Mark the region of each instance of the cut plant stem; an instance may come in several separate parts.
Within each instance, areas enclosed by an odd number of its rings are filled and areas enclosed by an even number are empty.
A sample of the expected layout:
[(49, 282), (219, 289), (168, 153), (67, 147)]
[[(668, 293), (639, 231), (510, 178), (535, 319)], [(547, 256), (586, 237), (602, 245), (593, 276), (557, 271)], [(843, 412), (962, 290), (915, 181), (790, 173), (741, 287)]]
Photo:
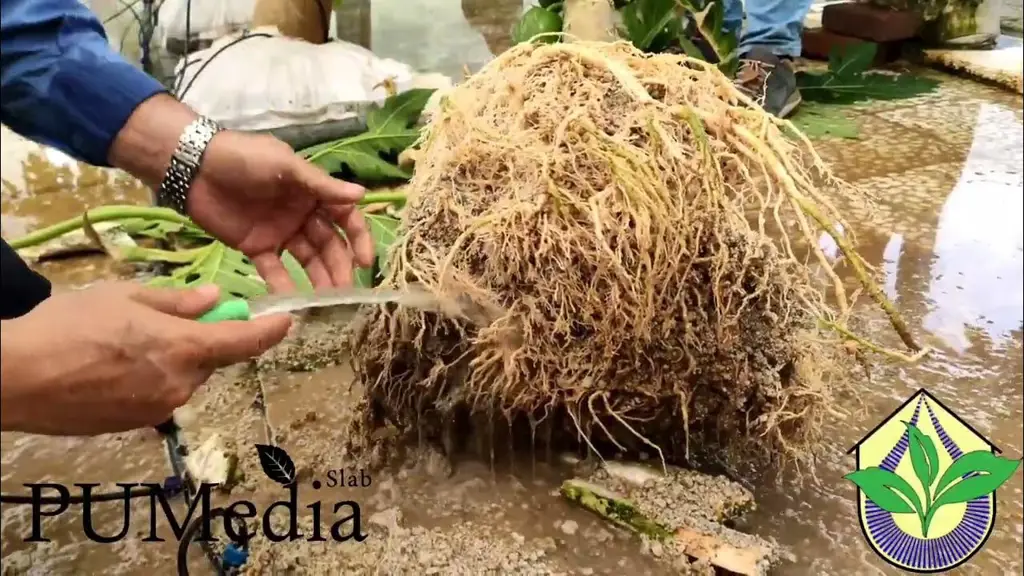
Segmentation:
[[(191, 219), (167, 208), (149, 206), (113, 205), (88, 210), (88, 221), (94, 224), (102, 222), (141, 219), (141, 220), (170, 222), (192, 226), (197, 226)], [(40, 229), (10, 241), (9, 244), (15, 251), (47, 242), (75, 230), (83, 228), (85, 221), (84, 214)], [(358, 203), (360, 206), (384, 203), (393, 204), (404, 204), (408, 198), (404, 192), (389, 189), (380, 192), (368, 191)]]
[[(171, 222), (189, 225), (193, 225), (190, 219), (169, 209), (157, 207), (116, 205), (118, 206), (106, 206), (94, 209), (88, 211), (88, 220), (94, 224), (107, 221), (138, 219)], [(16, 250), (44, 243), (74, 230), (82, 228), (84, 224), (84, 214), (81, 216), (75, 217), (35, 231), (24, 236), (10, 241), (9, 245)]]
[(693, 559), (705, 561), (727, 572), (748, 576), (760, 576), (766, 573), (770, 563), (770, 552), (759, 546), (744, 546), (731, 544), (723, 535), (731, 531), (718, 525), (714, 531), (683, 526), (668, 528), (643, 515), (631, 502), (604, 487), (579, 479), (570, 479), (563, 483), (560, 490), (563, 497), (617, 525), (656, 541), (672, 545)]
[(367, 191), (362, 199), (357, 203), (362, 206), (383, 203), (394, 204), (404, 204), (407, 200), (407, 195), (405, 192), (392, 189), (388, 189), (377, 192), (373, 191)]

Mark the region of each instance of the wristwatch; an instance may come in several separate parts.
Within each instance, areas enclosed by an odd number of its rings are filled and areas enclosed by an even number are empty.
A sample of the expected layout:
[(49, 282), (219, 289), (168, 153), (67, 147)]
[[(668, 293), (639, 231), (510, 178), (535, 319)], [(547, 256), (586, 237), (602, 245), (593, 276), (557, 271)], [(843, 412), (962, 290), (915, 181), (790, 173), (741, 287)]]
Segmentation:
[(200, 116), (189, 124), (182, 133), (158, 191), (156, 200), (159, 206), (170, 208), (183, 215), (187, 215), (186, 206), (189, 191), (198, 172), (203, 156), (210, 141), (222, 128), (218, 123), (205, 117)]

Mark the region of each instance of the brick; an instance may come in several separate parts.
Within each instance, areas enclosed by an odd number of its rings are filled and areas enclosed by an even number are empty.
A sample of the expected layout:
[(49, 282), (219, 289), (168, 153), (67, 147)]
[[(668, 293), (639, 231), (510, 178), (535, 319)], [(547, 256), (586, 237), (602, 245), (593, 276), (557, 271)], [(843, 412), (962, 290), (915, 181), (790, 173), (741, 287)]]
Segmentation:
[(879, 43), (906, 40), (916, 37), (924, 24), (920, 16), (914, 12), (893, 10), (856, 2), (844, 2), (826, 5), (822, 13), (822, 26), (825, 30), (841, 35)]
[[(866, 43), (864, 40), (836, 34), (820, 28), (804, 29), (802, 36), (802, 55), (807, 59), (827, 60), (833, 48)], [(886, 42), (877, 44), (877, 50), (873, 64), (878, 65), (888, 64), (900, 58), (902, 47), (902, 42)]]

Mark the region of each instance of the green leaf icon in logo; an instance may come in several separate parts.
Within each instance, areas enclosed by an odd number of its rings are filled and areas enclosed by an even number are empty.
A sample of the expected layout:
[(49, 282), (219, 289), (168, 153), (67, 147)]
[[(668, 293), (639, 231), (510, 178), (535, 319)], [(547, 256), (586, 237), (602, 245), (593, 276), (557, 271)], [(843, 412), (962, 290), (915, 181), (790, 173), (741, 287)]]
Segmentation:
[(925, 534), (936, 511), (945, 505), (967, 502), (994, 492), (1014, 474), (1021, 464), (1021, 460), (1014, 460), (998, 456), (986, 450), (979, 450), (964, 454), (950, 465), (939, 480), (935, 490), (935, 497), (926, 516), (923, 529)]
[(909, 443), (909, 449), (912, 467), (918, 480), (924, 489), (924, 501), (928, 502), (931, 498), (931, 487), (938, 475), (938, 454), (932, 439), (924, 434), (915, 426), (908, 422), (903, 422), (907, 428)]
[(856, 484), (866, 498), (885, 511), (895, 514), (916, 513), (921, 523), (922, 535), (927, 538), (932, 521), (937, 511), (946, 505), (967, 502), (994, 492), (1014, 474), (1022, 461), (998, 456), (987, 450), (980, 450), (967, 453), (957, 459), (940, 475), (938, 455), (934, 441), (914, 425), (904, 421), (907, 429), (911, 467), (925, 494), (919, 494), (909, 482), (895, 473), (874, 466), (848, 474), (844, 477)]
[(922, 508), (920, 498), (914, 489), (906, 480), (894, 473), (876, 466), (846, 474), (845, 478), (857, 485), (867, 498), (884, 510), (893, 514), (916, 513), (920, 516)]

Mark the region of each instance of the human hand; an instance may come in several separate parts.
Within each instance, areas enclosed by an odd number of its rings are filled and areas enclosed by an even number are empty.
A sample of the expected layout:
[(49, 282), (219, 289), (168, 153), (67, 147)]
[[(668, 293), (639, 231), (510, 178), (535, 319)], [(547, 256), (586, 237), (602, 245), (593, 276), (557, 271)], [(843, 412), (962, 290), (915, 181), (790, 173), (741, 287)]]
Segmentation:
[(286, 315), (269, 316), (250, 321), (204, 324), (191, 320), (213, 307), (218, 299), (217, 287), (209, 286), (192, 290), (156, 289), (124, 281), (54, 295), (23, 317), (2, 322), (2, 429), (56, 435), (93, 435), (157, 425), (167, 420), (215, 370), (259, 355), (286, 337), (291, 319)]
[[(271, 136), (225, 131), (214, 136), (207, 149), (189, 195), (187, 208), (190, 216), (196, 223), (229, 246), (238, 249), (248, 257), (273, 291), (287, 291), (295, 287), (280, 258), (281, 251), (286, 249), (302, 264), (315, 288), (352, 285), (353, 264), (366, 268), (373, 264), (374, 246), (365, 221), (356, 204), (365, 192), (360, 186), (338, 180), (296, 155), (288, 145)], [(335, 224), (345, 232), (345, 238), (338, 234)]]
[[(353, 281), (353, 264), (367, 268), (373, 264), (374, 246), (365, 221), (355, 205), (364, 195), (363, 187), (338, 180), (296, 155), (287, 144), (271, 136), (223, 130), (212, 138), (203, 155), (199, 170), (190, 189), (186, 209), (193, 221), (224, 243), (248, 256), (273, 292), (295, 289), (279, 256), (286, 249), (303, 265), (314, 287), (347, 286)], [(183, 129), (197, 117), (193, 111), (167, 94), (151, 97), (137, 107), (112, 143), (108, 154), (111, 165), (124, 169), (155, 189), (159, 188)], [(336, 225), (345, 233), (344, 238), (339, 235)]]

